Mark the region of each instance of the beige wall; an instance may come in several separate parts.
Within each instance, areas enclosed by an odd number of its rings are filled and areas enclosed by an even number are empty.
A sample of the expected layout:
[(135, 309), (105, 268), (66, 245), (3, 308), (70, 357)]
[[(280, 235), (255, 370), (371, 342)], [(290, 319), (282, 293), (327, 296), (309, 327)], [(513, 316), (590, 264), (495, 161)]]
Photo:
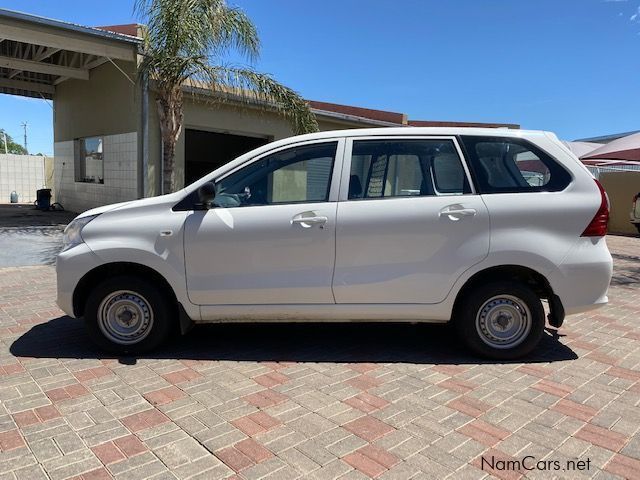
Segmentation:
[[(176, 168), (177, 188), (183, 188), (185, 156), (184, 131), (190, 128), (204, 130), (209, 130), (221, 133), (233, 133), (241, 135), (256, 136), (277, 139), (291, 135), (291, 130), (286, 122), (275, 114), (265, 113), (260, 113), (254, 110), (243, 109), (229, 105), (210, 104), (204, 101), (196, 101), (188, 96), (185, 100), (183, 129), (176, 148)], [(147, 179), (152, 195), (158, 194), (160, 184), (161, 142), (155, 95), (151, 94), (149, 100), (149, 166), (147, 174)]]
[[(56, 86), (54, 105), (54, 142), (71, 141), (76, 138), (99, 135), (111, 135), (138, 131), (138, 125), (140, 120), (138, 87), (130, 82), (115, 66), (108, 62), (90, 71), (90, 77), (88, 81), (70, 79)], [(135, 66), (133, 62), (116, 62), (132, 80), (136, 80)]]
[(613, 172), (601, 173), (599, 179), (608, 194), (611, 206), (609, 229), (610, 233), (631, 234), (638, 234), (637, 230), (630, 222), (630, 214), (632, 203), (632, 197), (640, 191), (640, 172)]
[[(116, 60), (117, 65), (127, 74), (128, 78), (112, 64), (108, 62), (91, 70), (89, 81), (67, 80), (57, 86), (54, 101), (54, 149), (59, 156), (55, 161), (53, 183), (55, 199), (68, 210), (78, 212), (102, 205), (139, 198), (140, 189), (138, 183), (139, 162), (138, 141), (141, 120), (140, 109), (140, 89), (136, 82), (135, 63)], [(76, 154), (74, 144), (75, 139), (92, 136), (103, 136), (104, 174), (104, 184), (76, 182), (74, 166)]]
[[(208, 130), (220, 133), (227, 133), (268, 138), (272, 140), (279, 140), (293, 135), (293, 131), (286, 119), (273, 112), (267, 112), (225, 104), (216, 104), (192, 97), (186, 95), (184, 109), (184, 127), (176, 148), (176, 173), (178, 181), (178, 188), (183, 188), (185, 158), (184, 129), (191, 129)], [(149, 195), (157, 195), (160, 187), (161, 139), (155, 97), (151, 92), (149, 100), (149, 167), (147, 171), (147, 180), (149, 187)], [(352, 122), (323, 119), (319, 119), (319, 126), (321, 131), (363, 127), (363, 125)]]

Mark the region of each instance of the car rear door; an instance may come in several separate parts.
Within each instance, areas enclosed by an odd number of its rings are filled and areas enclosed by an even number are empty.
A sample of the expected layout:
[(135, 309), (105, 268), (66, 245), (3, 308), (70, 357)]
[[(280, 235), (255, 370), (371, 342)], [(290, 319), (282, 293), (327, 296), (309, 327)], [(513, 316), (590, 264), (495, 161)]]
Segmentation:
[(409, 136), (351, 138), (347, 140), (337, 215), (336, 246), (336, 262), (333, 283), (334, 296), (338, 304), (429, 304), (443, 302), (459, 275), (486, 257), (489, 250), (489, 218), (486, 206), (480, 196), (476, 195), (455, 137)]

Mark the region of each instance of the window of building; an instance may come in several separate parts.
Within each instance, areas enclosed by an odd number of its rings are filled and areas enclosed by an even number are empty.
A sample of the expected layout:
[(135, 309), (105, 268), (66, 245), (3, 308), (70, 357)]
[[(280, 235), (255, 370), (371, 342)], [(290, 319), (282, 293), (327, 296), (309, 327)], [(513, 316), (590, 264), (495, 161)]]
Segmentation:
[(75, 181), (79, 182), (103, 184), (104, 180), (103, 142), (103, 137), (86, 137), (75, 140)]
[(462, 139), (471, 162), (471, 166), (476, 177), (480, 193), (497, 193), (551, 191), (561, 191), (572, 181), (569, 173), (547, 154), (525, 140), (505, 138), (465, 136)]
[(371, 199), (375, 198), (461, 194), (471, 192), (464, 168), (451, 140), (363, 140), (354, 141), (352, 155), (348, 199)]
[(297, 147), (278, 152), (260, 159), (226, 177), (216, 184), (216, 196), (213, 204), (222, 207), (233, 207), (328, 201), (331, 179), (337, 146), (337, 142), (331, 142)]

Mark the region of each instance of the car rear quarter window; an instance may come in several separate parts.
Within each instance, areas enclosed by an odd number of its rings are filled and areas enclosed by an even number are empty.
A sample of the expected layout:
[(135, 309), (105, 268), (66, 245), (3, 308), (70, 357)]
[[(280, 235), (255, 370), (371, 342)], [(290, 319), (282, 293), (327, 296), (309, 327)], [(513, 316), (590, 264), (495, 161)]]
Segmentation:
[(479, 191), (483, 194), (525, 192), (562, 191), (571, 183), (571, 176), (558, 162), (549, 155), (526, 140), (513, 138), (497, 137), (461, 136), (461, 140)]

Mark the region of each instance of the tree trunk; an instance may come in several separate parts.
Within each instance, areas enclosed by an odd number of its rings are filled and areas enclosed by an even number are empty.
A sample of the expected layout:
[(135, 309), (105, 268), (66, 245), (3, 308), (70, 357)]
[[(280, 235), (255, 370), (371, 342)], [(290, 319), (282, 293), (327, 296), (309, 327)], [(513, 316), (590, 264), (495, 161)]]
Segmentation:
[(163, 150), (162, 167), (163, 175), (162, 194), (173, 193), (176, 189), (175, 158), (176, 145), (182, 128), (183, 116), (183, 96), (179, 87), (169, 90), (160, 89), (158, 92), (157, 105), (162, 141)]

